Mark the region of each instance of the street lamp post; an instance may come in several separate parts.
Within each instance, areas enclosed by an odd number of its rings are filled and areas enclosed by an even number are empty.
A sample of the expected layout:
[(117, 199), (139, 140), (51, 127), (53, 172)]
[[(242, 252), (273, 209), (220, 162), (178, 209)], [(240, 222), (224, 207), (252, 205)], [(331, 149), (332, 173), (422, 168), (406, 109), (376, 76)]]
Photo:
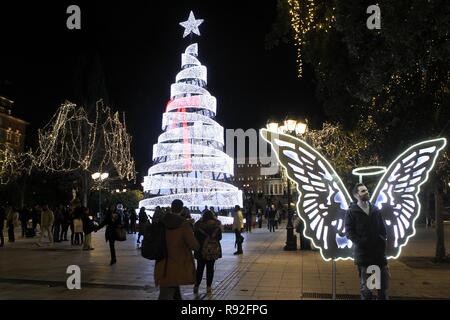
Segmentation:
[(102, 181), (108, 178), (109, 177), (109, 173), (105, 172), (106, 173), (96, 172), (95, 173), (91, 175), (91, 176), (93, 180), (98, 182), (99, 194), (99, 215), (101, 215), (101, 193)]
[[(287, 177), (287, 185), (288, 207), (288, 220), (286, 228), (286, 245), (284, 246), (284, 250), (289, 251), (297, 250), (297, 242), (294, 234), (293, 217), (293, 213), (291, 207), (292, 198), (291, 197), (291, 186), (289, 177)], [(306, 131), (306, 123), (305, 123), (291, 119), (286, 119), (283, 125), (279, 126), (278, 123), (271, 122), (266, 125), (268, 130), (280, 133), (285, 133), (297, 135), (303, 135)]]

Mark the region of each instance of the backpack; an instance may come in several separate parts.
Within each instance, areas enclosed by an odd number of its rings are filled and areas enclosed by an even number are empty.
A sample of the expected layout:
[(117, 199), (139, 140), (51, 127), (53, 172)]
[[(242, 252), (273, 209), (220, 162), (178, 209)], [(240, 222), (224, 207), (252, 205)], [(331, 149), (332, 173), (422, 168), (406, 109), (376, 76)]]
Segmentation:
[(165, 231), (165, 227), (161, 222), (155, 223), (149, 223), (147, 222), (144, 227), (144, 237), (142, 242), (141, 253), (143, 257), (150, 260), (154, 260), (159, 261), (164, 259), (167, 255), (167, 251)]
[(204, 260), (210, 261), (215, 260), (216, 260), (222, 257), (222, 252), (221, 247), (219, 242), (216, 238), (216, 235), (219, 229), (218, 227), (212, 234), (212, 235), (207, 234), (206, 232), (201, 229), (198, 229), (199, 231), (200, 232), (206, 236), (205, 240), (202, 247), (201, 254)]

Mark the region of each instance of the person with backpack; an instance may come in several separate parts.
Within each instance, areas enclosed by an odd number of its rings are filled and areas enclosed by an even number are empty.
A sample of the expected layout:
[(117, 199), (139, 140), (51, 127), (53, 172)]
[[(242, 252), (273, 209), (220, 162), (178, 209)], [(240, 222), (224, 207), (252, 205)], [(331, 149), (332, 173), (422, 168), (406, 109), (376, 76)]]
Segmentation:
[[(195, 283), (195, 266), (192, 254), (192, 250), (198, 250), (200, 246), (194, 235), (192, 228), (189, 222), (181, 216), (183, 209), (183, 201), (176, 199), (172, 202), (170, 211), (160, 218), (159, 222), (164, 229), (165, 233), (165, 243), (161, 243), (161, 246), (165, 246), (166, 254), (161, 260), (157, 260), (155, 264), (154, 277), (155, 285), (160, 287), (159, 300), (181, 300), (180, 285), (191, 285)], [(145, 242), (145, 235), (144, 240), (143, 249)]]
[(196, 283), (193, 290), (194, 294), (198, 294), (199, 287), (202, 280), (204, 270), (206, 265), (206, 272), (207, 294), (212, 294), (212, 287), (211, 287), (214, 275), (214, 265), (216, 260), (222, 257), (222, 249), (219, 241), (222, 239), (222, 234), (220, 222), (211, 211), (207, 210), (203, 214), (201, 219), (194, 224), (194, 235), (200, 245), (200, 249), (194, 252), (194, 256), (197, 261)]

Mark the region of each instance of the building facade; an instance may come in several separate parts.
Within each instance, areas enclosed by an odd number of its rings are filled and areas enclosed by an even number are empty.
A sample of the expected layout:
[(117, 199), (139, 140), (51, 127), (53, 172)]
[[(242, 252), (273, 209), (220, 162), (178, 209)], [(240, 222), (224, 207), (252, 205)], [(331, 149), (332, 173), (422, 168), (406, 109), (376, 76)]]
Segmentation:
[(29, 123), (25, 121), (11, 115), (11, 110), (14, 103), (13, 101), (6, 98), (7, 97), (0, 96), (0, 146), (9, 148), (17, 152), (22, 152), (24, 149), (26, 127)]
[[(274, 175), (266, 175), (262, 174), (262, 169), (266, 166), (257, 161), (245, 158), (245, 163), (235, 164), (234, 170), (235, 175), (231, 181), (232, 181), (234, 185), (243, 191), (244, 195), (244, 199), (264, 199), (266, 202), (287, 204), (289, 191), (287, 177), (283, 168), (279, 166)], [(295, 204), (297, 196), (296, 185), (292, 182), (290, 184), (291, 201)]]
[(263, 174), (263, 168), (269, 166), (261, 164), (259, 160), (252, 160), (248, 158), (245, 158), (245, 163), (235, 164), (234, 171), (235, 175), (232, 181), (235, 186), (242, 190), (246, 195), (257, 194), (262, 194), (265, 196), (281, 196), (286, 195), (287, 189), (287, 182), (284, 178), (280, 166), (275, 174), (269, 175)]

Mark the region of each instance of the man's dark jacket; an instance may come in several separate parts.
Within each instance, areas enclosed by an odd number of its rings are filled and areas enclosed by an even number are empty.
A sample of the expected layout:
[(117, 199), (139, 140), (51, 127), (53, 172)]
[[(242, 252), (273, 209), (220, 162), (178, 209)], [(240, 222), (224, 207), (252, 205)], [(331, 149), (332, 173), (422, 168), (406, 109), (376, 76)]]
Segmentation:
[(377, 265), (382, 266), (387, 265), (386, 254), (386, 228), (380, 212), (377, 207), (370, 205), (370, 210), (368, 216), (356, 203), (352, 203), (346, 213), (345, 225), (346, 235), (353, 243), (354, 247), (354, 261), (356, 265), (364, 266)]

